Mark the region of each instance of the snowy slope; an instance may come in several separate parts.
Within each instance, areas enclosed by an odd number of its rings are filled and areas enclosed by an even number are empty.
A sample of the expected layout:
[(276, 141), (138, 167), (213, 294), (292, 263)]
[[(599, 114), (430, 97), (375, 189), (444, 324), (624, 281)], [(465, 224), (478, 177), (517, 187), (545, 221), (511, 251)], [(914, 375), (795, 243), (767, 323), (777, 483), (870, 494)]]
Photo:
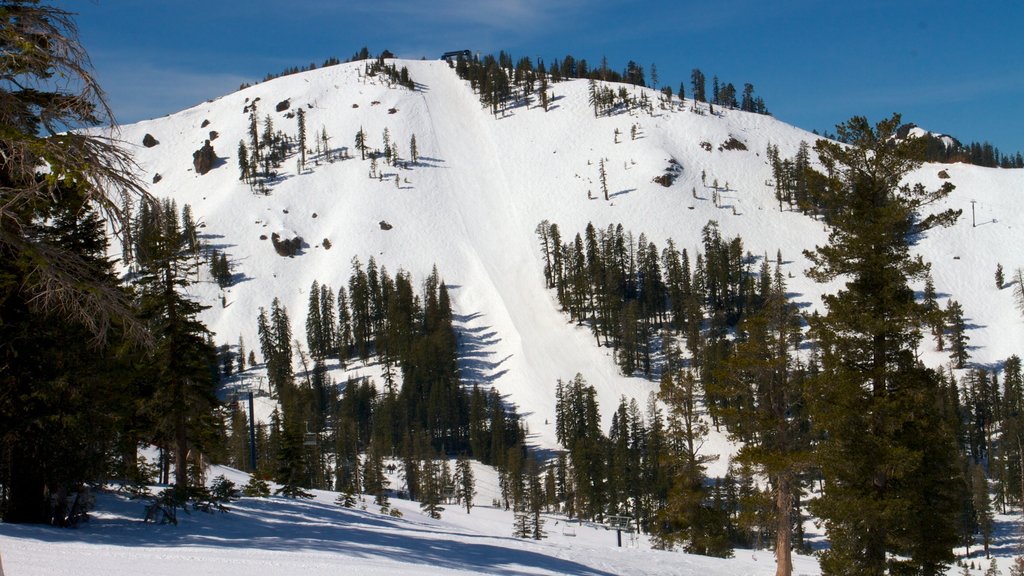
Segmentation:
[[(112, 494), (100, 494), (97, 512), (90, 522), (75, 530), (31, 526), (0, 524), (0, 556), (5, 574), (21, 576), (93, 576), (122, 574), (232, 576), (248, 574), (311, 576), (350, 574), (397, 576), (425, 574), (467, 575), (577, 575), (590, 576), (674, 574), (700, 576), (774, 574), (774, 558), (770, 551), (737, 551), (737, 557), (729, 560), (652, 550), (645, 538), (634, 541), (624, 534), (622, 548), (616, 547), (616, 533), (588, 523), (566, 525), (563, 518), (546, 517), (547, 538), (539, 542), (512, 538), (512, 513), (485, 505), (476, 506), (470, 514), (456, 506), (449, 507), (438, 521), (423, 515), (415, 502), (392, 500), (392, 504), (404, 514), (402, 519), (379, 514), (369, 498), (367, 510), (341, 508), (333, 503), (334, 493), (315, 491), (315, 500), (262, 499), (244, 498), (232, 504), (229, 514), (179, 513), (179, 526), (144, 524), (140, 521), (143, 503)], [(815, 558), (796, 556), (796, 574), (818, 574)], [(213, 471), (245, 483), (246, 475), (216, 466)], [(493, 471), (480, 467), (481, 484), (496, 484)]]
[[(421, 280), (435, 263), (451, 289), (463, 347), (462, 369), (466, 381), (493, 384), (525, 413), (535, 444), (554, 447), (554, 383), (580, 372), (595, 386), (606, 423), (621, 394), (643, 401), (658, 387), (656, 381), (619, 375), (609, 349), (597, 347), (587, 328), (569, 325), (543, 284), (541, 255), (534, 229), (542, 219), (558, 223), (567, 242), (590, 221), (600, 228), (619, 223), (663, 247), (670, 236), (680, 248), (698, 251), (701, 227), (714, 218), (726, 237), (741, 235), (746, 249), (756, 255), (783, 253), (794, 299), (809, 309), (820, 308), (820, 294), (832, 290), (803, 278), (807, 263), (800, 252), (827, 241), (823, 225), (795, 212), (780, 212), (766, 181), (772, 177), (763, 153), (770, 142), (786, 157), (793, 156), (801, 139), (813, 143), (815, 136), (770, 117), (724, 110), (716, 116), (679, 111), (595, 118), (587, 102), (586, 81), (555, 83), (551, 111), (520, 107), (496, 119), (443, 61), (399, 61), (417, 83), (417, 91), (387, 87), (378, 79), (362, 77), (362, 64), (346, 64), (272, 80), (164, 118), (123, 127), (122, 138), (134, 147), (146, 183), (161, 174), (151, 193), (192, 205), (210, 244), (226, 251), (243, 280), (227, 290), (224, 309), (216, 285), (208, 281), (193, 288), (211, 306), (203, 317), (221, 343), (236, 344), (240, 334), (254, 347), (256, 311), (277, 296), (289, 310), (296, 336), (303, 333), (308, 286), (316, 279), (337, 289), (350, 275), (350, 259), (374, 257), (392, 273), (401, 266)], [(1011, 289), (996, 290), (992, 279), (997, 261), (1009, 272), (1024, 263), (1017, 247), (1024, 224), (1024, 171), (927, 164), (913, 177), (931, 187), (940, 185), (939, 171), (945, 169), (958, 188), (946, 203), (966, 210), (955, 227), (931, 232), (915, 247), (932, 264), (938, 292), (964, 304), (974, 363), (991, 366), (1024, 349), (1024, 324), (1012, 307)], [(235, 152), (248, 127), (246, 105), (258, 97), (260, 121), (269, 112), (276, 127), (295, 135), (297, 122), (274, 110), (275, 104), (289, 98), (290, 110), (305, 107), (309, 134), (326, 129), (333, 148), (347, 147), (354, 159), (308, 167), (301, 175), (293, 158), (285, 162), (269, 196), (254, 195), (239, 179)], [(371, 147), (380, 148), (385, 127), (406, 159), (415, 133), (422, 162), (406, 171), (383, 166), (384, 180), (368, 179), (369, 161), (361, 161), (352, 141), (362, 126)], [(213, 144), (223, 163), (201, 177), (191, 169), (192, 155), (212, 129), (220, 134)], [(281, 258), (261, 235), (293, 230), (310, 245), (298, 257)], [(651, 181), (668, 167), (669, 158), (683, 165), (681, 177), (668, 189)], [(611, 201), (599, 200), (598, 161), (606, 158)], [(948, 361), (927, 342), (922, 352), (933, 365)], [(747, 151), (718, 150), (720, 145), (733, 136), (747, 146)], [(710, 202), (715, 179), (724, 188), (720, 209)], [(154, 148), (140, 146), (146, 132), (161, 142)], [(971, 227), (970, 200), (976, 200), (978, 227)], [(728, 451), (719, 437), (709, 449)], [(374, 374), (374, 367), (355, 367), (358, 374)], [(380, 230), (380, 220), (388, 221), (394, 229)]]
[[(727, 110), (716, 116), (655, 109), (655, 115), (594, 118), (582, 80), (555, 84), (552, 110), (518, 108), (498, 119), (483, 110), (469, 88), (444, 63), (408, 61), (417, 90), (393, 89), (361, 76), (361, 64), (347, 64), (277, 79), (163, 118), (124, 127), (121, 137), (134, 149), (146, 182), (161, 174), (151, 192), (190, 205), (203, 223), (205, 240), (228, 254), (241, 280), (225, 292), (227, 307), (221, 307), (221, 292), (207, 276), (192, 289), (210, 307), (203, 316), (221, 343), (236, 344), (240, 334), (254, 348), (256, 312), (277, 296), (290, 310), (295, 335), (302, 335), (308, 288), (314, 279), (337, 288), (349, 277), (351, 259), (374, 257), (392, 273), (401, 266), (421, 280), (435, 263), (450, 287), (463, 346), (462, 368), (465, 381), (494, 385), (525, 414), (537, 446), (554, 447), (554, 383), (580, 372), (597, 388), (606, 423), (621, 394), (645, 400), (657, 383), (619, 375), (608, 349), (598, 348), (587, 328), (570, 325), (543, 284), (541, 255), (533, 229), (543, 218), (559, 224), (567, 241), (590, 221), (600, 228), (619, 223), (663, 247), (670, 236), (680, 248), (699, 249), (700, 230), (710, 218), (718, 221), (725, 236), (742, 235), (746, 249), (757, 255), (783, 252), (792, 296), (808, 310), (820, 308), (820, 294), (833, 290), (802, 278), (807, 263), (801, 252), (827, 240), (822, 224), (795, 213), (777, 211), (763, 152), (771, 142), (787, 157), (815, 136), (768, 117)], [(412, 502), (393, 500), (404, 519), (334, 506), (334, 494), (319, 491), (314, 501), (242, 499), (228, 515), (187, 515), (178, 527), (141, 525), (141, 504), (102, 494), (94, 521), (75, 531), (0, 524), (0, 556), (6, 573), (23, 575), (162, 574), (431, 574), (773, 574), (775, 567), (771, 552), (736, 550), (737, 558), (723, 560), (650, 550), (647, 542), (615, 549), (614, 534), (593, 526), (566, 527), (562, 518), (548, 519), (548, 539), (538, 543), (511, 538), (512, 514), (488, 506), (497, 491), (494, 471), (477, 466), (478, 506), (470, 515), (452, 505), (439, 521), (426, 518)], [(1012, 304), (1011, 287), (997, 290), (992, 277), (998, 262), (1010, 273), (1024, 264), (1019, 244), (1024, 228), (1024, 171), (988, 169), (963, 165), (925, 165), (912, 178), (934, 188), (944, 170), (958, 189), (943, 204), (964, 209), (965, 216), (953, 228), (929, 231), (914, 249), (932, 263), (938, 293), (963, 303), (975, 364), (994, 367), (1011, 354), (1024, 352), (1024, 323)], [(260, 119), (269, 112), (276, 126), (295, 135), (296, 122), (273, 110), (283, 99), (306, 110), (309, 133), (326, 128), (334, 147), (352, 147), (360, 126), (378, 148), (385, 126), (408, 158), (410, 136), (416, 134), (422, 162), (408, 171), (385, 168), (385, 180), (368, 179), (369, 162), (354, 159), (297, 170), (294, 158), (284, 164), (269, 196), (254, 195), (238, 178), (235, 149), (246, 135), (248, 116), (242, 109), (258, 96)], [(300, 256), (282, 259), (260, 235), (292, 230), (309, 243)], [(223, 162), (203, 177), (191, 171), (192, 156), (213, 129), (220, 134), (213, 144)], [(1007, 518), (999, 518), (996, 551), (1004, 571), (1017, 548), (1016, 529)], [(669, 189), (652, 182), (672, 158), (684, 167), (679, 180)], [(612, 201), (600, 199), (597, 164), (605, 157)], [(949, 359), (926, 340), (920, 352), (931, 365), (945, 365)], [(725, 187), (721, 208), (715, 208), (701, 173)], [(818, 574), (813, 558), (797, 557), (795, 574)], [(719, 434), (706, 444), (706, 451), (728, 453), (730, 445)], [(748, 151), (720, 151), (717, 147), (732, 136), (746, 144)], [(355, 365), (352, 374), (375, 375), (379, 367)], [(245, 475), (219, 467), (210, 474), (226, 473), (241, 484)], [(151, 149), (140, 145), (147, 132), (161, 142)], [(377, 226), (382, 219), (394, 225), (388, 232)], [(260, 412), (270, 412), (269, 400), (261, 399)], [(258, 369), (243, 377), (258, 380)], [(970, 219), (974, 200), (977, 226)]]

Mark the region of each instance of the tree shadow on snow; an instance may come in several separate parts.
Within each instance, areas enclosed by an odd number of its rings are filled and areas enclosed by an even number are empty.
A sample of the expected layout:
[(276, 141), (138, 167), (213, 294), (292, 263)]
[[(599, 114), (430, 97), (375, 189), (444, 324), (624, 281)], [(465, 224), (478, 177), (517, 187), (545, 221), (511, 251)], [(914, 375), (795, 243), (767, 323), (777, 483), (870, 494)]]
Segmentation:
[[(511, 576), (516, 576), (546, 572), (595, 576), (612, 576), (609, 572), (533, 551), (498, 545), (500, 541), (523, 542), (514, 538), (466, 533), (412, 518), (400, 519), (314, 501), (292, 500), (276, 497), (265, 499), (248, 498), (232, 504), (232, 511), (225, 514), (179, 513), (179, 526), (149, 524), (128, 518), (95, 518), (79, 530), (9, 525), (2, 526), (4, 535), (55, 543), (75, 542), (116, 547), (243, 549), (282, 552), (312, 551), (369, 560), (377, 558), (384, 562), (400, 562), (422, 566), (425, 573), (448, 569)], [(102, 500), (129, 514), (136, 508), (142, 517), (142, 502), (111, 496)]]

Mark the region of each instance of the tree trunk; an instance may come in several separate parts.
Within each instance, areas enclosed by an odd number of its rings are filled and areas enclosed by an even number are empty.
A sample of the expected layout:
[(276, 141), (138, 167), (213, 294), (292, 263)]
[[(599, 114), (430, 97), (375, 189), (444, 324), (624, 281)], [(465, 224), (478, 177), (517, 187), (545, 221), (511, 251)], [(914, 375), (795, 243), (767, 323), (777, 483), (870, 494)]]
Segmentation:
[(179, 409), (175, 417), (175, 487), (180, 490), (188, 487), (188, 473), (187, 464), (188, 446), (185, 416), (182, 409)]
[(22, 447), (14, 446), (11, 450), (9, 475), (7, 489), (7, 508), (2, 519), (6, 523), (25, 523), (44, 524), (49, 523), (49, 509), (45, 477), (39, 466), (39, 460), (30, 453), (31, 449), (26, 446)]
[(792, 474), (787, 471), (778, 474), (776, 490), (776, 541), (775, 550), (777, 562), (776, 576), (791, 576), (792, 572), (792, 515), (793, 501), (792, 497), (793, 481)]

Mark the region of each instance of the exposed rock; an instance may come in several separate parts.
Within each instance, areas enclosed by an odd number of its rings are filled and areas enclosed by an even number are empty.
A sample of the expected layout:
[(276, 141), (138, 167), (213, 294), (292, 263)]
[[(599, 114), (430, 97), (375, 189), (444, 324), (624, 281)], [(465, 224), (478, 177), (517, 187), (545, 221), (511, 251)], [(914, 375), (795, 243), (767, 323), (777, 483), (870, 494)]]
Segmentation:
[(153, 175), (152, 183), (155, 184), (162, 180), (162, 175), (158, 173), (157, 173)]
[(145, 147), (151, 148), (159, 144), (159, 141), (154, 138), (151, 134), (147, 133), (144, 137), (142, 142)]
[(209, 140), (212, 141), (219, 137), (219, 133), (214, 130), (209, 132)]
[(290, 103), (289, 99), (285, 99), (276, 105), (276, 112), (282, 112), (286, 110), (290, 107)]
[(261, 234), (259, 238), (261, 239), (259, 240), (267, 240), (268, 238), (265, 234)]
[(211, 145), (209, 140), (206, 140), (203, 147), (193, 153), (193, 165), (197, 174), (204, 175), (212, 169), (216, 158), (213, 147)]
[(712, 145), (708, 142), (703, 140), (700, 144), (701, 148), (710, 153), (712, 149)]
[(379, 226), (381, 230), (390, 230), (394, 227), (391, 224), (384, 220), (383, 220), (379, 222)]
[(329, 239), (325, 238), (322, 242), (324, 249), (329, 250), (332, 246), (332, 245)]
[(396, 108), (391, 108), (388, 110), (388, 114), (393, 114), (397, 113), (398, 109)]
[(660, 184), (665, 187), (670, 187), (678, 176), (683, 170), (682, 166), (674, 158), (670, 158), (668, 162), (668, 166), (663, 174), (652, 179), (654, 182)]
[(276, 232), (271, 235), (271, 240), (275, 250), (281, 257), (292, 257), (297, 255), (302, 246), (303, 242), (301, 237), (296, 236), (292, 238), (283, 238)]
[(747, 146), (743, 143), (734, 137), (730, 137), (729, 139), (722, 144), (719, 148), (720, 151), (725, 150), (734, 150), (743, 151), (747, 150)]
[(949, 179), (950, 177), (947, 171), (946, 170), (942, 170), (938, 172), (938, 177), (941, 179)]
[(206, 126), (210, 125), (210, 121), (208, 119), (204, 119), (200, 127), (203, 128), (208, 127)]

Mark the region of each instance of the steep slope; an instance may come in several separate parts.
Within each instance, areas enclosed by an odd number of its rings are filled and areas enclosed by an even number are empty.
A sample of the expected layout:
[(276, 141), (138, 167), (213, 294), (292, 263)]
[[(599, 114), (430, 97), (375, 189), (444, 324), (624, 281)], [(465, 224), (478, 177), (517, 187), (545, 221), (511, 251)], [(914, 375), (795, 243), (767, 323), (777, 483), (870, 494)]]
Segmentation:
[[(309, 285), (316, 279), (336, 289), (349, 277), (351, 259), (373, 257), (392, 272), (402, 266), (421, 280), (435, 263), (450, 287), (459, 325), (464, 380), (494, 386), (520, 407), (539, 446), (554, 446), (554, 381), (581, 372), (596, 389), (606, 419), (622, 394), (645, 401), (657, 381), (619, 375), (609, 348), (598, 348), (588, 329), (568, 324), (543, 284), (542, 258), (534, 230), (543, 218), (558, 223), (567, 242), (590, 222), (600, 229), (618, 223), (662, 247), (671, 236), (680, 248), (698, 249), (702, 227), (710, 220), (718, 220), (724, 237), (742, 235), (745, 249), (756, 255), (783, 253), (794, 299), (807, 309), (819, 308), (821, 293), (832, 290), (805, 280), (803, 250), (825, 242), (828, 234), (820, 223), (794, 212), (780, 212), (767, 182), (771, 175), (763, 154), (769, 143), (778, 145), (783, 156), (793, 156), (801, 139), (812, 143), (815, 136), (769, 117), (728, 110), (713, 115), (655, 109), (653, 114), (593, 117), (584, 80), (554, 84), (551, 111), (521, 106), (497, 118), (481, 107), (469, 86), (442, 62), (407, 61), (417, 91), (387, 87), (380, 78), (365, 77), (362, 63), (346, 64), (269, 81), (168, 117), (124, 127), (122, 137), (135, 148), (145, 181), (161, 175), (150, 191), (191, 206), (205, 224), (206, 241), (227, 253), (241, 278), (225, 292), (226, 307), (221, 306), (221, 291), (210, 281), (195, 286), (196, 295), (213, 306), (203, 316), (221, 343), (236, 344), (240, 334), (253, 347), (256, 311), (277, 296), (291, 313), (295, 335), (302, 334)], [(998, 261), (1009, 271), (1024, 264), (1016, 249), (1024, 219), (1024, 171), (925, 165), (914, 178), (936, 187), (943, 168), (959, 188), (945, 203), (965, 210), (966, 217), (951, 229), (930, 232), (915, 248), (933, 264), (937, 290), (962, 302), (970, 328), (973, 361), (991, 367), (1010, 354), (1024, 352), (1024, 328), (1012, 308), (1011, 289), (996, 290), (992, 276)], [(308, 133), (327, 131), (332, 149), (346, 148), (353, 159), (309, 166), (300, 174), (294, 157), (285, 162), (267, 196), (255, 194), (238, 179), (235, 154), (239, 140), (247, 140), (248, 115), (243, 109), (257, 98), (260, 121), (269, 113), (275, 126), (294, 136), (297, 122), (285, 116), (299, 107), (306, 109)], [(406, 158), (415, 133), (422, 162), (406, 170), (382, 166), (383, 178), (369, 178), (369, 161), (360, 160), (352, 139), (362, 127), (372, 147), (381, 148), (384, 128)], [(213, 130), (219, 132), (214, 144), (221, 162), (204, 177), (191, 171), (191, 157)], [(276, 255), (267, 237), (279, 230), (296, 232), (309, 245), (292, 259)], [(669, 189), (653, 182), (672, 159), (684, 168)], [(608, 172), (610, 201), (603, 200), (597, 173), (602, 157)], [(925, 342), (922, 353), (933, 365), (947, 362)], [(719, 208), (711, 202), (713, 180), (725, 188)], [(741, 141), (747, 150), (719, 149), (730, 137)], [(148, 132), (161, 142), (151, 149), (139, 145)], [(971, 227), (970, 202), (976, 199), (979, 226)], [(288, 99), (289, 110), (276, 113), (274, 105)], [(374, 367), (356, 366), (355, 373), (372, 374)], [(394, 227), (386, 232), (377, 223), (383, 219)], [(709, 450), (726, 450), (719, 440)]]

